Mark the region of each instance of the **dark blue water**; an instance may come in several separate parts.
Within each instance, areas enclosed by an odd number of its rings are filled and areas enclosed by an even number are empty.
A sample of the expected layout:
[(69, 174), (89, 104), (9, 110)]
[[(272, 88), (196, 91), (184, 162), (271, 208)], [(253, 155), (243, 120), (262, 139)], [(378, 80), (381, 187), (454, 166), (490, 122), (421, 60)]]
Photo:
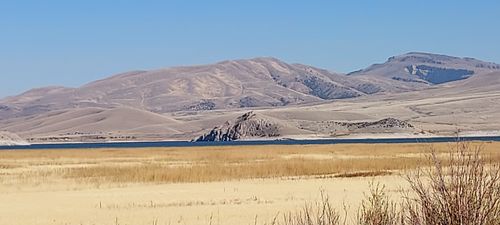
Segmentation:
[[(22, 150), (45, 149), (77, 149), (86, 148), (90, 149), (99, 148), (132, 148), (155, 147), (182, 147), (205, 146), (239, 146), (262, 145), (298, 145), (321, 144), (372, 144), (395, 143), (428, 143), (451, 142), (457, 141), (457, 137), (433, 137), (431, 138), (391, 138), (369, 139), (325, 139), (303, 140), (270, 140), (248, 141), (216, 142), (200, 142), (178, 141), (148, 142), (126, 142), (104, 143), (70, 143), (48, 144), (35, 144), (28, 146), (0, 146), (0, 150)], [(481, 137), (462, 137), (458, 140), (465, 141), (500, 141), (500, 136), (485, 136)]]

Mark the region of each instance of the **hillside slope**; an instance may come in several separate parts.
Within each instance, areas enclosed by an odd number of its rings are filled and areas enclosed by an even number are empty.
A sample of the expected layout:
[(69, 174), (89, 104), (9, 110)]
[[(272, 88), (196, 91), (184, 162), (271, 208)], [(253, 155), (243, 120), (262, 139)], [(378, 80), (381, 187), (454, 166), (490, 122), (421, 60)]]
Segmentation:
[(0, 146), (4, 146), (21, 145), (28, 145), (28, 142), (21, 138), (17, 135), (13, 133), (4, 131), (0, 131)]
[(486, 62), (472, 58), (462, 58), (450, 56), (435, 54), (416, 52), (412, 52), (403, 55), (391, 57), (385, 62), (381, 64), (375, 64), (365, 69), (353, 72), (347, 75), (360, 78), (372, 78), (376, 77), (390, 83), (395, 82), (399, 84), (402, 89), (415, 90), (456, 81), (464, 80), (470, 77), (474, 77), (493, 72), (500, 72), (500, 65), (490, 62)]
[(384, 91), (384, 87), (380, 86), (376, 83), (329, 72), (325, 70), (299, 64), (288, 64), (273, 58), (254, 58), (256, 59), (226, 61), (209, 65), (170, 68), (150, 71), (136, 71), (120, 74), (90, 83), (78, 88), (49, 87), (31, 90), (20, 95), (0, 100), (0, 117), (5, 118), (28, 116), (56, 110), (75, 108), (92, 107), (110, 108), (119, 107), (129, 107), (159, 113), (179, 111), (194, 111), (235, 108), (283, 106), (304, 103), (319, 102), (325, 100), (351, 98)]
[[(134, 71), (120, 74), (75, 88), (51, 87), (33, 89), (22, 94), (0, 100), (0, 128), (33, 142), (72, 141), (185, 140), (189, 140), (238, 117), (245, 111), (253, 110), (259, 117), (278, 125), (280, 137), (299, 138), (320, 138), (365, 133), (402, 133), (409, 134), (423, 132), (427, 135), (448, 135), (460, 129), (469, 132), (481, 131), (488, 134), (500, 132), (498, 100), (500, 96), (500, 65), (469, 58), (462, 58), (424, 53), (409, 53), (404, 55), (391, 57), (388, 61), (348, 75), (339, 74), (301, 64), (289, 64), (273, 58), (261, 58), (225, 61), (209, 65), (178, 67), (148, 71)], [(396, 126), (385, 129), (381, 126), (363, 126), (368, 123), (380, 121), (391, 117), (412, 124), (414, 128)], [(359, 122), (363, 127), (356, 127)], [(251, 138), (260, 136), (247, 135)], [(391, 123), (399, 121), (386, 120)]]

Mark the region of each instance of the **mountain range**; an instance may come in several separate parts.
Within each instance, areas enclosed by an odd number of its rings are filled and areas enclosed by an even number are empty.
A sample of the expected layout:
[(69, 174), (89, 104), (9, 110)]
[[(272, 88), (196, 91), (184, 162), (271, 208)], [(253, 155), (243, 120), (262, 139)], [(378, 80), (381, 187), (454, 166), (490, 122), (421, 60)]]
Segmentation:
[[(77, 88), (57, 87), (46, 87), (33, 89), (16, 96), (0, 99), (0, 130), (16, 133), (32, 142), (110, 140), (155, 140), (162, 139), (189, 140), (223, 123), (234, 119), (251, 110), (264, 117), (281, 122), (294, 132), (279, 134), (283, 136), (304, 137), (331, 137), (335, 131), (327, 128), (321, 123), (336, 122), (376, 121), (390, 117), (407, 120), (418, 127), (419, 133), (429, 133), (433, 134), (451, 132), (454, 118), (455, 129), (461, 129), (470, 132), (496, 132), (500, 127), (487, 121), (496, 117), (496, 105), (487, 105), (486, 101), (496, 103), (500, 88), (500, 65), (471, 58), (463, 58), (427, 53), (412, 52), (403, 55), (390, 57), (386, 62), (372, 65), (364, 69), (346, 74), (338, 73), (302, 64), (290, 64), (271, 57), (227, 61), (206, 65), (176, 67), (146, 71), (131, 71), (89, 83)], [(472, 121), (469, 117), (464, 121), (457, 121), (465, 113), (479, 110), (483, 110), (477, 115), (486, 119)], [(456, 105), (446, 108), (439, 108), (451, 103)], [(380, 112), (371, 111), (385, 106)], [(475, 109), (467, 109), (472, 106), (480, 107)], [(351, 129), (347, 134), (356, 134)], [(371, 105), (379, 101), (378, 107)]]

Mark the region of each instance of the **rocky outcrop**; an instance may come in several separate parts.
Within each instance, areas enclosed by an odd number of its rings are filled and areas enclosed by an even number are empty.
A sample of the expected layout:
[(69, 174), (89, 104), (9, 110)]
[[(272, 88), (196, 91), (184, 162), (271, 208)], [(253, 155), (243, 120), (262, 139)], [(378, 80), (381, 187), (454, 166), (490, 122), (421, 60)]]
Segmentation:
[(9, 132), (4, 131), (0, 131), (0, 146), (5, 146), (24, 145), (29, 145), (29, 143), (17, 135)]
[(233, 121), (228, 121), (221, 126), (214, 128), (205, 134), (193, 140), (199, 142), (204, 141), (231, 141), (243, 139), (256, 138), (263, 138), (276, 137), (280, 136), (280, 125), (277, 123), (253, 112), (249, 112), (240, 116)]
[(307, 130), (312, 131), (316, 133), (325, 133), (344, 134), (365, 133), (385, 133), (414, 132), (416, 128), (411, 124), (405, 121), (394, 118), (386, 118), (381, 120), (373, 121), (347, 122), (333, 121), (318, 121), (314, 123), (306, 123), (300, 124), (300, 128)]
[(393, 118), (386, 118), (381, 120), (372, 122), (357, 122), (353, 123), (345, 122), (337, 122), (338, 125), (348, 128), (350, 130), (362, 129), (367, 128), (391, 129), (409, 129), (414, 128), (414, 126), (408, 122)]

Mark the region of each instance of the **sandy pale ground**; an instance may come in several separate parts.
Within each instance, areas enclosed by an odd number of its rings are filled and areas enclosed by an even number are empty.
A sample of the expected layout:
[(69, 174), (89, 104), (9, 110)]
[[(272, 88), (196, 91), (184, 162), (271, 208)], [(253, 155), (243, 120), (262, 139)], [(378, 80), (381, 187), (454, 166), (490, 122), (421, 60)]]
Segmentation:
[[(162, 224), (203, 225), (263, 225), (278, 214), (298, 210), (306, 204), (321, 200), (322, 191), (329, 196), (334, 207), (341, 211), (347, 204), (350, 217), (354, 218), (360, 202), (368, 192), (370, 182), (377, 182), (387, 186), (386, 191), (393, 200), (401, 200), (399, 190), (408, 188), (402, 175), (423, 164), (424, 153), (431, 148), (435, 150), (438, 157), (446, 156), (448, 151), (455, 143), (433, 144), (355, 144), (287, 146), (239, 146), (179, 148), (109, 149), (0, 151), (0, 225), (158, 225)], [(469, 145), (483, 148), (483, 153), (495, 161), (500, 161), (500, 142), (476, 142)], [(263, 179), (238, 179), (241, 177), (263, 177)], [(203, 183), (198, 181), (213, 181)]]
[(255, 220), (260, 224), (270, 221), (277, 213), (297, 209), (307, 202), (313, 202), (320, 199), (321, 190), (328, 194), (334, 205), (341, 209), (344, 203), (351, 205), (350, 213), (354, 213), (353, 205), (358, 206), (364, 194), (368, 189), (368, 184), (374, 180), (386, 185), (389, 192), (395, 194), (401, 185), (405, 184), (400, 176), (385, 176), (373, 178), (290, 179), (265, 179), (222, 182), (183, 184), (169, 184), (159, 185), (149, 184), (131, 185), (123, 187), (86, 189), (76, 190), (44, 190), (38, 187), (36, 191), (18, 191), (10, 189), (0, 189), (0, 224), (10, 225), (23, 224), (41, 225), (54, 224), (127, 224), (131, 225), (172, 224), (211, 224), (231, 225), (238, 224), (254, 224)]

